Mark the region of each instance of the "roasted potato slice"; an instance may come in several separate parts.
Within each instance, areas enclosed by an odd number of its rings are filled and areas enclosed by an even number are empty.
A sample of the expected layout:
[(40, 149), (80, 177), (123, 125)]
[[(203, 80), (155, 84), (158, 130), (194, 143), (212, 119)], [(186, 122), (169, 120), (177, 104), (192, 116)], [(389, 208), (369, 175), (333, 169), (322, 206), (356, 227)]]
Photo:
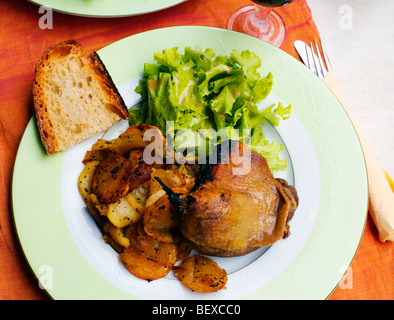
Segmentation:
[(131, 150), (129, 156), (129, 160), (133, 168), (138, 166), (143, 163), (144, 163), (143, 158), (143, 150), (142, 148), (138, 148), (138, 149)]
[(82, 159), (82, 163), (86, 165), (88, 162), (93, 161), (99, 161), (103, 160), (106, 156), (108, 151), (106, 150), (97, 150), (93, 151), (88, 151), (86, 152), (83, 160)]
[(142, 225), (138, 223), (128, 227), (124, 234), (130, 239), (130, 244), (128, 248), (123, 251), (120, 255), (121, 260), (125, 263), (126, 268), (134, 275), (139, 278), (147, 280), (155, 280), (166, 276), (172, 268), (177, 259), (177, 248), (175, 244), (166, 243), (162, 243), (156, 240), (145, 233)]
[(130, 245), (130, 241), (124, 234), (123, 229), (118, 228), (116, 227), (111, 223), (107, 221), (108, 222), (104, 224), (103, 231), (107, 233), (114, 241), (123, 247), (126, 248)]
[(155, 177), (159, 177), (164, 184), (170, 188), (175, 188), (184, 186), (186, 183), (186, 181), (183, 175), (176, 170), (174, 169), (155, 169), (151, 174), (150, 194), (152, 195), (156, 193), (161, 190), (162, 190), (162, 186), (160, 184), (155, 178)]
[(86, 204), (87, 201), (87, 197), (92, 193), (92, 186), (93, 176), (97, 166), (98, 166), (99, 162), (100, 161), (89, 161), (85, 166), (80, 175), (78, 179), (78, 185), (79, 191), (83, 198)]
[(118, 228), (123, 228), (127, 226), (132, 223), (139, 222), (142, 218), (142, 213), (137, 212), (130, 204), (126, 196), (119, 199), (116, 203), (112, 203), (108, 204), (107, 209), (107, 217), (112, 224)]
[(124, 247), (119, 244), (108, 234), (104, 234), (102, 237), (104, 241), (108, 244), (119, 254), (123, 252), (124, 251)]
[(93, 193), (88, 196), (88, 198), (87, 205), (89, 209), (90, 210), (93, 206), (94, 208), (94, 209), (98, 211), (100, 215), (107, 216), (108, 206), (107, 204), (103, 204), (99, 201), (97, 196)]
[(102, 232), (102, 230), (104, 225), (107, 221), (107, 218), (101, 214), (100, 209), (104, 209), (99, 205), (97, 203), (97, 198), (94, 194), (90, 194), (89, 196), (88, 194), (86, 201), (86, 205), (90, 213), (98, 227)]
[(166, 195), (166, 192), (162, 189), (160, 190), (159, 190), (155, 193), (149, 196), (149, 197), (146, 202), (145, 207), (146, 208), (151, 206), (155, 203), (162, 197)]
[[(179, 225), (179, 217), (175, 207), (171, 205), (167, 195), (165, 194), (153, 203), (154, 198), (150, 197), (145, 208), (143, 215), (143, 221), (145, 232), (154, 238), (162, 242), (170, 243), (174, 241), (174, 235), (176, 235), (175, 231)], [(183, 187), (177, 188), (172, 188), (173, 191), (178, 194), (182, 194), (187, 192), (187, 188)], [(160, 192), (158, 191), (155, 195), (159, 196)]]
[(149, 191), (150, 181), (147, 181), (134, 189), (126, 196), (129, 203), (138, 213), (142, 215), (144, 210), (147, 199), (149, 195)]
[(129, 161), (131, 165), (132, 171), (130, 175), (130, 181), (129, 179), (130, 186), (130, 190), (135, 189), (143, 183), (150, 180), (151, 173), (152, 171), (153, 165), (149, 165), (145, 163), (143, 158), (142, 149), (131, 150), (129, 157)]
[(225, 270), (219, 267), (215, 261), (205, 256), (195, 255), (196, 256), (191, 256), (181, 261), (180, 265), (173, 268), (176, 277), (187, 287), (194, 291), (205, 293), (215, 292), (224, 288), (227, 281), (227, 274)]
[(145, 209), (143, 215), (143, 219), (144, 229), (146, 233), (159, 241), (163, 242), (170, 243), (174, 242), (173, 235), (173, 231), (178, 227), (179, 223), (179, 219), (175, 208), (170, 204), (167, 194), (153, 204)]
[(132, 190), (136, 188), (142, 184), (150, 180), (151, 172), (152, 172), (151, 167), (152, 166), (144, 164), (140, 166), (132, 169), (134, 170), (131, 173), (129, 181), (130, 190)]
[[(156, 127), (144, 124), (130, 126), (128, 129), (117, 138), (110, 140), (99, 139), (92, 147), (91, 151), (99, 150), (103, 150), (107, 149), (124, 156), (127, 156), (131, 150), (142, 148), (143, 149), (149, 146), (155, 150), (154, 159), (156, 163), (163, 163), (163, 157), (165, 153), (165, 139), (160, 130)], [(146, 150), (147, 154), (151, 150)]]
[(105, 203), (113, 203), (117, 201), (128, 193), (130, 189), (130, 178), (131, 166), (129, 160), (120, 155), (110, 152), (97, 166), (92, 179), (92, 190), (94, 194), (96, 194), (100, 202)]

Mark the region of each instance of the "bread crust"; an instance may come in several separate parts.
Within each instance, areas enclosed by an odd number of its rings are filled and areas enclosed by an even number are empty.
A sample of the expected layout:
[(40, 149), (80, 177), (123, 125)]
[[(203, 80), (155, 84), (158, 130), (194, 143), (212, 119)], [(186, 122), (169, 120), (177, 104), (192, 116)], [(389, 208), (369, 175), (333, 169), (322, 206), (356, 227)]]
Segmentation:
[[(54, 64), (61, 63), (71, 55), (79, 58), (82, 64), (87, 65), (87, 69), (94, 80), (96, 84), (99, 84), (101, 94), (105, 96), (108, 101), (105, 106), (107, 109), (103, 115), (111, 125), (122, 119), (128, 119), (128, 110), (114, 83), (105, 66), (99, 57), (96, 52), (86, 52), (76, 40), (72, 39), (51, 45), (43, 54), (39, 61), (35, 64), (35, 74), (33, 86), (33, 99), (36, 117), (40, 133), (41, 139), (45, 147), (47, 153), (53, 153), (67, 149), (72, 145), (76, 144), (87, 138), (94, 133), (108, 129), (109, 125), (104, 128), (97, 127), (97, 132), (87, 133), (87, 136), (83, 138), (76, 137), (74, 142), (71, 136), (66, 146), (60, 141), (59, 130), (55, 127), (59, 124), (54, 123), (50, 113), (48, 109), (53, 108), (53, 101), (47, 97), (51, 95), (46, 88), (46, 78)], [(61, 108), (67, 108), (67, 104), (74, 102), (70, 101), (65, 101), (65, 105), (55, 107)]]

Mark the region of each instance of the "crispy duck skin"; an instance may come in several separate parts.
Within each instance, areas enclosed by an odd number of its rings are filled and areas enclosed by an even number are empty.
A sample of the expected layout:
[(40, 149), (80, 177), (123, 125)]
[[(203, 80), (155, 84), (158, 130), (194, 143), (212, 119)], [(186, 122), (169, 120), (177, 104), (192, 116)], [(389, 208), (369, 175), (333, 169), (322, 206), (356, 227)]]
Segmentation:
[[(187, 195), (182, 197), (182, 201), (173, 194), (171, 203), (180, 209), (180, 229), (196, 251), (202, 254), (225, 257), (238, 256), (246, 254), (264, 246), (269, 246), (280, 239), (289, 235), (288, 221), (293, 217), (294, 212), (298, 205), (298, 196), (295, 188), (282, 179), (275, 179), (270, 171), (265, 158), (251, 150), (245, 145), (237, 141), (229, 141), (230, 147), (223, 148), (223, 143), (217, 147), (218, 160), (216, 164), (205, 164), (201, 166), (194, 189)], [(234, 174), (242, 161), (242, 155), (249, 156), (250, 165), (247, 174)]]

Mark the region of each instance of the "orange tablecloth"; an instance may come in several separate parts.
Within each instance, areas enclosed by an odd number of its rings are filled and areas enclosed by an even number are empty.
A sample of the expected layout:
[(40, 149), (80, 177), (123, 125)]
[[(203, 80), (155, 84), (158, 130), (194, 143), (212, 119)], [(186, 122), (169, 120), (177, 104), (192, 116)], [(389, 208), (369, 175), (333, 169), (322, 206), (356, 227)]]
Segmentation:
[[(47, 295), (41, 290), (22, 253), (12, 221), (12, 208), (10, 198), (13, 165), (19, 142), (26, 126), (33, 113), (31, 89), (35, 63), (47, 47), (56, 42), (71, 38), (78, 40), (88, 50), (96, 50), (114, 41), (140, 32), (162, 27), (181, 25), (204, 25), (225, 28), (227, 20), (239, 7), (250, 4), (250, 0), (190, 0), (172, 8), (140, 16), (110, 19), (87, 18), (54, 13), (53, 18), (53, 29), (40, 30), (38, 23), (41, 16), (38, 12), (38, 7), (24, 0), (0, 0), (0, 85), (1, 91), (0, 120), (0, 299), (48, 299)], [(394, 299), (394, 243), (381, 243), (372, 219), (368, 216), (363, 237), (344, 286), (337, 287), (329, 299)], [(319, 35), (305, 0), (296, 0), (295, 2), (278, 10), (283, 15), (288, 28), (287, 38), (281, 48), (297, 58), (293, 45), (293, 40), (300, 39), (306, 41), (318, 39)]]

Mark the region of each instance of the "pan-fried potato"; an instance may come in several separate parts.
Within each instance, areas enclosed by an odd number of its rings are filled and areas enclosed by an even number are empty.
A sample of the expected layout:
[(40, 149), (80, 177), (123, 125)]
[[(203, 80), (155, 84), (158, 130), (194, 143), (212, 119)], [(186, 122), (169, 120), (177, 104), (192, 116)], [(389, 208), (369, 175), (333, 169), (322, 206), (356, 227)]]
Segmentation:
[(215, 292), (224, 288), (227, 281), (227, 274), (225, 270), (219, 267), (215, 261), (205, 256), (196, 255), (188, 257), (181, 262), (180, 265), (173, 268), (176, 277), (186, 286), (195, 291), (205, 293)]
[(146, 280), (155, 280), (163, 277), (167, 275), (177, 260), (177, 249), (176, 244), (162, 243), (154, 239), (145, 233), (141, 224), (135, 224), (127, 228), (125, 235), (130, 239), (130, 245), (120, 255), (121, 260), (125, 263), (126, 268), (134, 275), (139, 278)]
[(92, 190), (92, 183), (93, 177), (95, 170), (99, 163), (99, 161), (89, 161), (85, 166), (80, 175), (78, 179), (78, 185), (79, 191), (83, 198), (86, 204), (87, 200), (87, 197), (91, 194)]
[(150, 180), (150, 176), (154, 165), (145, 163), (143, 156), (143, 149), (135, 149), (130, 151), (129, 160), (131, 165), (132, 171), (129, 178), (130, 190), (135, 189), (143, 183)]
[(166, 192), (162, 189), (160, 190), (159, 190), (155, 193), (151, 195), (150, 195), (146, 202), (145, 207), (145, 208), (149, 207), (159, 200), (159, 199), (165, 195), (166, 195)]
[(159, 241), (169, 243), (175, 242), (174, 241), (172, 232), (178, 227), (179, 223), (178, 214), (177, 216), (176, 209), (170, 204), (167, 194), (150, 206), (145, 208), (143, 215), (143, 219), (144, 229), (146, 233)]
[[(153, 202), (154, 198), (150, 197), (147, 202), (143, 215), (143, 221), (145, 232), (154, 238), (162, 242), (170, 243), (174, 241), (174, 232), (179, 225), (179, 219), (176, 210), (170, 203), (168, 196), (165, 194), (158, 199), (159, 200)], [(183, 194), (187, 192), (187, 188), (183, 187), (177, 188), (172, 188), (173, 191), (178, 194)], [(159, 193), (159, 190), (154, 196)]]
[(97, 196), (93, 193), (88, 196), (88, 201), (87, 205), (89, 210), (90, 210), (92, 206), (101, 214), (99, 215), (107, 216), (108, 206), (107, 204), (103, 204), (98, 200)]
[(122, 229), (116, 227), (112, 224), (110, 222), (106, 222), (103, 228), (104, 232), (108, 233), (108, 234), (114, 241), (120, 245), (125, 248), (129, 247), (130, 243), (130, 241), (124, 234)]
[(177, 171), (173, 169), (167, 169), (169, 170), (162, 169), (158, 169), (152, 171), (151, 176), (150, 193), (151, 195), (156, 193), (161, 190), (163, 190), (162, 186), (160, 184), (155, 178), (156, 177), (160, 178), (162, 182), (170, 188), (174, 188), (183, 186), (186, 182), (183, 176)]
[(129, 145), (129, 150), (140, 148), (144, 148), (144, 152), (148, 153), (153, 150), (149, 149), (153, 147), (157, 154), (153, 155), (157, 163), (163, 163), (165, 153), (166, 141), (161, 131), (156, 127), (144, 124), (132, 126), (119, 136), (119, 138), (125, 140), (125, 143)]
[(121, 197), (116, 203), (112, 203), (108, 204), (107, 215), (108, 218), (111, 223), (118, 228), (123, 228), (142, 219), (142, 213), (137, 212), (130, 204), (126, 197)]
[(97, 204), (95, 195), (93, 194), (91, 194), (87, 196), (86, 203), (87, 208), (94, 220), (96, 224), (99, 228), (101, 231), (103, 226), (106, 221), (106, 217), (102, 215), (99, 209), (101, 209), (99, 205), (96, 207)]
[(141, 148), (145, 148), (149, 145), (152, 145), (158, 153), (155, 157), (156, 160), (161, 159), (161, 162), (163, 162), (163, 157), (165, 153), (165, 139), (163, 135), (159, 129), (155, 127), (149, 125), (143, 124), (135, 125), (130, 127), (123, 133), (119, 137), (112, 140), (107, 140), (99, 139), (92, 147), (91, 151), (98, 150), (103, 150), (108, 149), (121, 155), (126, 156), (132, 150)]
[(92, 178), (92, 190), (98, 197), (101, 203), (112, 203), (118, 201), (119, 199), (127, 194), (130, 188), (129, 183), (129, 174), (131, 170), (130, 162), (124, 156), (110, 152), (97, 166)]
[[(157, 161), (158, 157), (162, 160), (165, 153), (165, 139), (158, 128), (147, 125), (137, 125), (131, 127), (114, 140), (98, 140), (85, 155), (82, 162), (86, 165), (79, 176), (78, 185), (80, 193), (93, 217), (104, 234), (103, 238), (117, 253), (130, 273), (139, 278), (147, 280), (155, 280), (166, 276), (172, 268), (182, 284), (197, 292), (214, 292), (224, 288), (227, 280), (226, 271), (222, 269), (211, 259), (200, 256), (188, 257), (192, 249), (179, 230), (179, 218), (175, 208), (170, 203), (168, 197), (160, 184), (155, 178), (157, 177), (177, 194), (187, 194), (194, 187), (197, 171), (188, 165), (178, 167), (166, 165)], [(144, 158), (152, 155), (156, 162), (148, 163)], [(173, 267), (177, 261), (181, 261), (179, 266)]]
[[(107, 205), (107, 210), (106, 215), (113, 225), (118, 228), (122, 228), (132, 223), (142, 220), (144, 206), (147, 199), (148, 194), (149, 190), (149, 182), (146, 182), (133, 190), (123, 197), (119, 199), (116, 203), (112, 203)], [(99, 211), (102, 207), (102, 205), (99, 205)]]
[(129, 156), (129, 160), (133, 168), (137, 167), (139, 164), (143, 163), (143, 150), (142, 148), (138, 148), (138, 149), (131, 150)]
[(149, 165), (143, 164), (139, 166), (135, 168), (134, 167), (129, 177), (128, 181), (129, 183), (129, 187), (131, 191), (147, 181), (149, 181), (152, 170), (152, 167)]
[[(154, 169), (151, 174), (150, 182), (150, 186), (149, 197), (145, 205), (146, 208), (151, 206), (166, 194), (159, 182), (154, 178), (159, 177), (163, 183), (167, 186), (172, 189), (179, 189), (178, 192), (185, 193), (191, 190), (193, 184), (194, 186), (194, 177), (186, 176), (185, 174), (181, 173), (174, 169)], [(182, 188), (186, 188), (185, 191), (179, 191), (184, 189)]]
[(86, 152), (83, 160), (82, 159), (82, 163), (86, 165), (88, 162), (93, 161), (99, 161), (103, 160), (106, 156), (108, 151), (106, 150), (97, 150), (93, 151), (88, 151)]
[(127, 200), (129, 203), (134, 209), (135, 210), (142, 215), (144, 210), (147, 199), (149, 195), (150, 181), (146, 181), (148, 182), (143, 183), (133, 190), (126, 196)]

